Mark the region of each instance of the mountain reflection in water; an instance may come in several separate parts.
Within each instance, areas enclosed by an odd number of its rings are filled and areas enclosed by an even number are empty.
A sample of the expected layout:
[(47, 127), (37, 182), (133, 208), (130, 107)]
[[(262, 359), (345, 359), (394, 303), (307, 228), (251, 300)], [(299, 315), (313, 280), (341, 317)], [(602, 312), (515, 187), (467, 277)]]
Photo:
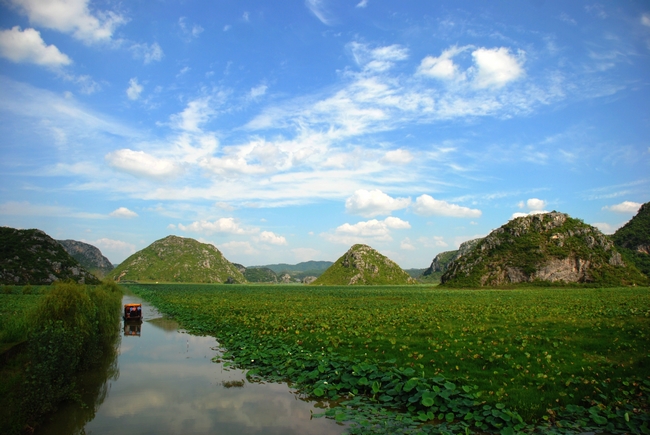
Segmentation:
[[(284, 384), (268, 384), (248, 383), (242, 371), (224, 369), (222, 365), (211, 361), (218, 353), (218, 343), (214, 338), (195, 336), (179, 331), (176, 322), (162, 317), (143, 301), (144, 322), (137, 325), (123, 325), (115, 354), (109, 355), (100, 369), (88, 375), (82, 399), (86, 407), (75, 404), (64, 405), (46, 424), (37, 430), (37, 434), (69, 435), (74, 434), (100, 435), (111, 434), (280, 434), (341, 434), (345, 428), (328, 419), (310, 419), (310, 411), (321, 412), (313, 403), (303, 401)], [(137, 297), (126, 295), (123, 303), (141, 302)]]

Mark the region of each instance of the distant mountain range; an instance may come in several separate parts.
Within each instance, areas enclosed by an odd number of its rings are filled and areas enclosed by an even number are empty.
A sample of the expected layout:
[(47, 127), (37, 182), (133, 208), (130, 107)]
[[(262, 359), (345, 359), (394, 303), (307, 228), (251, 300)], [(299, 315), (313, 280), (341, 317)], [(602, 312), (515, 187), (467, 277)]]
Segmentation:
[(435, 257), (429, 268), (403, 270), (389, 259), (367, 245), (355, 245), (335, 262), (325, 261), (308, 261), (295, 264), (284, 263), (247, 267), (229, 262), (214, 245), (202, 243), (190, 238), (168, 236), (135, 253), (115, 268), (95, 246), (73, 240), (56, 241), (40, 230), (20, 230), (0, 226), (0, 283), (17, 285), (50, 283), (70, 279), (78, 282), (99, 283), (97, 276), (121, 280), (173, 282), (236, 283), (254, 282), (273, 283), (311, 283), (327, 285), (369, 285), (413, 283), (415, 278), (424, 283), (436, 283), (441, 280), (444, 285), (475, 287), (537, 282), (590, 283), (600, 285), (647, 285), (650, 272), (650, 203), (645, 203), (632, 219), (611, 236), (604, 235), (596, 228), (562, 213), (555, 212), (525, 216), (511, 220), (485, 237), (462, 243), (458, 250), (442, 252)]

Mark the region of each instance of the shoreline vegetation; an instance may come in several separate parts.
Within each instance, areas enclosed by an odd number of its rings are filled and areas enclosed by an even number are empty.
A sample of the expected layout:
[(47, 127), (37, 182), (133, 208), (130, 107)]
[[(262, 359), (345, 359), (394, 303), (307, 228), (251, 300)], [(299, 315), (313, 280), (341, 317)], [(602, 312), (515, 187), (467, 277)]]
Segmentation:
[(287, 286), (136, 284), (127, 287), (194, 333), (215, 336), (226, 350), (226, 363), (248, 370), (250, 380), (290, 381), (303, 395), (335, 404), (321, 415), (350, 423), (349, 433), (573, 433), (604, 431), (611, 433), (650, 433), (650, 366), (647, 351), (650, 347), (650, 297), (649, 288), (534, 288), (499, 290), (492, 289), (470, 290), (394, 286), (360, 287), (309, 287)]
[[(0, 295), (0, 349), (2, 356), (0, 363), (0, 433), (9, 434), (31, 433), (48, 413), (55, 411), (58, 405), (67, 400), (79, 401), (89, 393), (81, 388), (81, 377), (90, 370), (102, 369), (108, 355), (116, 355), (116, 347), (119, 337), (119, 320), (122, 292), (115, 282), (106, 282), (96, 286), (85, 285), (68, 282), (59, 282), (50, 286), (3, 286)], [(95, 396), (91, 397), (89, 419), (94, 414)]]

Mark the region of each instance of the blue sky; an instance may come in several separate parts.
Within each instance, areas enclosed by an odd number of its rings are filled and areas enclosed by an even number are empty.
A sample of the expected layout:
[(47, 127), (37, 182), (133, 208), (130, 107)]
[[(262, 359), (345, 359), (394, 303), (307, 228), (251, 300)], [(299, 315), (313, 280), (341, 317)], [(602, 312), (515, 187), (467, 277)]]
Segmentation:
[(450, 1), (318, 0), (275, 2), (261, 1), (172, 1), (6, 0), (0, 4), (0, 225), (42, 229), (55, 238), (80, 240), (97, 245), (114, 264), (170, 233), (215, 244), (229, 260), (247, 265), (336, 259), (355, 243), (367, 243), (406, 268), (427, 266), (438, 252), (456, 249), (461, 242), (485, 235), (517, 215), (558, 210), (611, 233), (631, 218), (650, 195), (650, 4), (645, 1)]

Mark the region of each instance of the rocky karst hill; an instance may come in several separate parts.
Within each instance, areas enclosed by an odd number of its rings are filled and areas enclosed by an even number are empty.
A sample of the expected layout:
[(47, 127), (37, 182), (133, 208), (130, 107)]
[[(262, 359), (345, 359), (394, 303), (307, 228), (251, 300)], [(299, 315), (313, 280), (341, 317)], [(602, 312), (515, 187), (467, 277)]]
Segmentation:
[(78, 261), (81, 266), (98, 277), (102, 278), (115, 268), (110, 261), (105, 257), (97, 247), (83, 242), (72, 240), (57, 240), (58, 243), (61, 244), (68, 254)]
[(123, 262), (110, 273), (109, 277), (117, 281), (131, 280), (136, 281), (213, 283), (221, 283), (230, 282), (242, 283), (247, 281), (238, 268), (227, 260), (215, 246), (198, 242), (194, 239), (175, 236), (168, 236), (135, 253)]
[(412, 278), (394, 262), (367, 245), (358, 244), (353, 246), (317, 279), (311, 285), (399, 285), (416, 283), (416, 280)]
[(76, 282), (88, 284), (100, 284), (99, 279), (82, 267), (79, 262), (70, 256), (61, 245), (43, 231), (36, 229), (22, 230), (6, 227), (0, 227), (0, 283), (10, 285), (45, 285), (62, 280), (72, 280)]
[(433, 260), (430, 266), (422, 273), (421, 278), (426, 281), (432, 281), (439, 282), (441, 277), (447, 269), (448, 265), (471, 251), (478, 243), (478, 242), (483, 239), (479, 238), (464, 242), (460, 245), (458, 250), (440, 252)]
[(622, 227), (617, 230), (612, 237), (614, 243), (624, 256), (646, 275), (650, 277), (650, 202), (642, 205), (637, 214), (628, 222)]
[(492, 232), (478, 243), (470, 252), (450, 263), (442, 278), (443, 285), (475, 287), (484, 286), (494, 286), (538, 281), (547, 282), (566, 282), (593, 283), (607, 285), (645, 284), (648, 279), (632, 265), (626, 264), (611, 240), (596, 228), (562, 213), (552, 212), (516, 218)]

